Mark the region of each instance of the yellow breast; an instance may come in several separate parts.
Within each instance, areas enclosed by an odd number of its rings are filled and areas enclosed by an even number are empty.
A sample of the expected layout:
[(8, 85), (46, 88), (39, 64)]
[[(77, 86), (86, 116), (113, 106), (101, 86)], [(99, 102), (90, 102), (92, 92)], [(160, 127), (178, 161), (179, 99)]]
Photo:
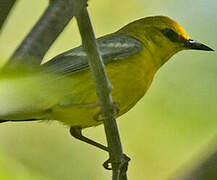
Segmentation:
[[(154, 75), (157, 69), (153, 62), (153, 58), (149, 52), (144, 48), (141, 52), (127, 58), (121, 60), (115, 61), (115, 60), (110, 63), (106, 65), (106, 69), (109, 79), (113, 86), (112, 95), (115, 102), (119, 103), (120, 109), (118, 116), (122, 115), (131, 109), (143, 96), (149, 87), (152, 81)], [(52, 109), (50, 118), (53, 119), (59, 120), (68, 125), (73, 126), (79, 126), (83, 128), (87, 127), (94, 126), (101, 124), (103, 122), (96, 121), (94, 118), (100, 110), (98, 106), (96, 106), (97, 102), (97, 97), (95, 92), (95, 88), (90, 71), (86, 69), (85, 71), (79, 72), (72, 75), (68, 83), (72, 82), (73, 86), (71, 91), (65, 99), (66, 105), (69, 100), (69, 106), (57, 106)]]

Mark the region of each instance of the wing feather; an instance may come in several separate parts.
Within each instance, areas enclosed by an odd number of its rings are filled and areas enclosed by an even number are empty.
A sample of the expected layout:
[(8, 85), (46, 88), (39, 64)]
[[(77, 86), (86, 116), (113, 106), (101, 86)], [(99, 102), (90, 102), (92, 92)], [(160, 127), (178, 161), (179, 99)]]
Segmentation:
[[(122, 34), (111, 34), (98, 39), (97, 38), (97, 43), (99, 50), (100, 53), (105, 64), (110, 63), (110, 62), (120, 60), (124, 58), (132, 55), (140, 51), (142, 47), (141, 42), (138, 40), (130, 36)], [(87, 56), (82, 46), (73, 49), (65, 52), (55, 57), (46, 63), (41, 66), (47, 71), (55, 73), (60, 73), (64, 74), (73, 73), (89, 68), (88, 62), (87, 60)]]

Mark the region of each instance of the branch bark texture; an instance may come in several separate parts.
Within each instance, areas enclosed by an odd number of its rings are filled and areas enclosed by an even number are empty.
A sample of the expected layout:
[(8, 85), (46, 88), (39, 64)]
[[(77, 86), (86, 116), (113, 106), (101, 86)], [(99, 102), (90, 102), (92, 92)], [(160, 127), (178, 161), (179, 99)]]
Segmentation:
[(88, 60), (95, 82), (96, 90), (99, 100), (101, 107), (101, 112), (104, 119), (104, 126), (107, 140), (111, 164), (112, 164), (113, 180), (126, 180), (127, 178), (126, 174), (122, 175), (120, 172), (122, 168), (122, 164), (123, 166), (124, 158), (120, 138), (117, 125), (116, 120), (114, 116), (114, 111), (113, 102), (111, 94), (112, 86), (108, 80), (104, 65), (98, 49), (96, 44), (95, 37), (86, 6), (86, 0), (81, 0), (79, 1), (74, 1), (75, 3), (74, 7), (76, 7), (77, 11), (75, 16), (77, 20), (82, 40), (83, 46), (88, 56)]

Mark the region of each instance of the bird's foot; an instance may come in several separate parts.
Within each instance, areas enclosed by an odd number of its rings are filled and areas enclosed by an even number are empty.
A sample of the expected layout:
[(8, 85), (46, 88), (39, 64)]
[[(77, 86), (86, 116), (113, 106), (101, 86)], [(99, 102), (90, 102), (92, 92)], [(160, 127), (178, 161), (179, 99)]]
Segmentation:
[[(117, 102), (113, 102), (113, 115), (116, 116), (117, 116), (120, 111), (120, 104)], [(104, 119), (100, 110), (94, 117), (94, 120), (97, 121), (104, 121)]]
[[(123, 154), (123, 156), (121, 166), (121, 173), (126, 172), (128, 167), (129, 161), (131, 160), (127, 155)], [(111, 159), (106, 160), (103, 164), (103, 167), (108, 170), (112, 170), (112, 164)]]

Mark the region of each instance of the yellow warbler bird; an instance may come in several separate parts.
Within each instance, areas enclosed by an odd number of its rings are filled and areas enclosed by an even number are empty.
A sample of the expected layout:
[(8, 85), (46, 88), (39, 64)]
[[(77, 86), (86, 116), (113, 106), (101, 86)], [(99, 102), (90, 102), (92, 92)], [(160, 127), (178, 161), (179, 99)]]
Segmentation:
[[(6, 67), (4, 71), (0, 74), (0, 101), (1, 105), (0, 112), (0, 119), (2, 122), (9, 121), (52, 120), (60, 121), (71, 127), (71, 134), (76, 137), (80, 136), (78, 131), (74, 131), (74, 129), (80, 129), (98, 125), (102, 123), (99, 119), (99, 114), (100, 110), (97, 96), (95, 91), (95, 87), (87, 61), (87, 55), (81, 46), (58, 55), (32, 72), (28, 67), (22, 66), (13, 71)], [(162, 65), (168, 61), (170, 57), (182, 50), (193, 49), (198, 50), (213, 51), (212, 49), (191, 39), (180, 25), (168, 17), (160, 16), (154, 16), (137, 20), (125, 26), (116, 32), (97, 39), (97, 43), (104, 62), (109, 79), (113, 86), (112, 94), (114, 101), (119, 104), (119, 111), (117, 117), (128, 111), (142, 98), (150, 86), (155, 74)]]

